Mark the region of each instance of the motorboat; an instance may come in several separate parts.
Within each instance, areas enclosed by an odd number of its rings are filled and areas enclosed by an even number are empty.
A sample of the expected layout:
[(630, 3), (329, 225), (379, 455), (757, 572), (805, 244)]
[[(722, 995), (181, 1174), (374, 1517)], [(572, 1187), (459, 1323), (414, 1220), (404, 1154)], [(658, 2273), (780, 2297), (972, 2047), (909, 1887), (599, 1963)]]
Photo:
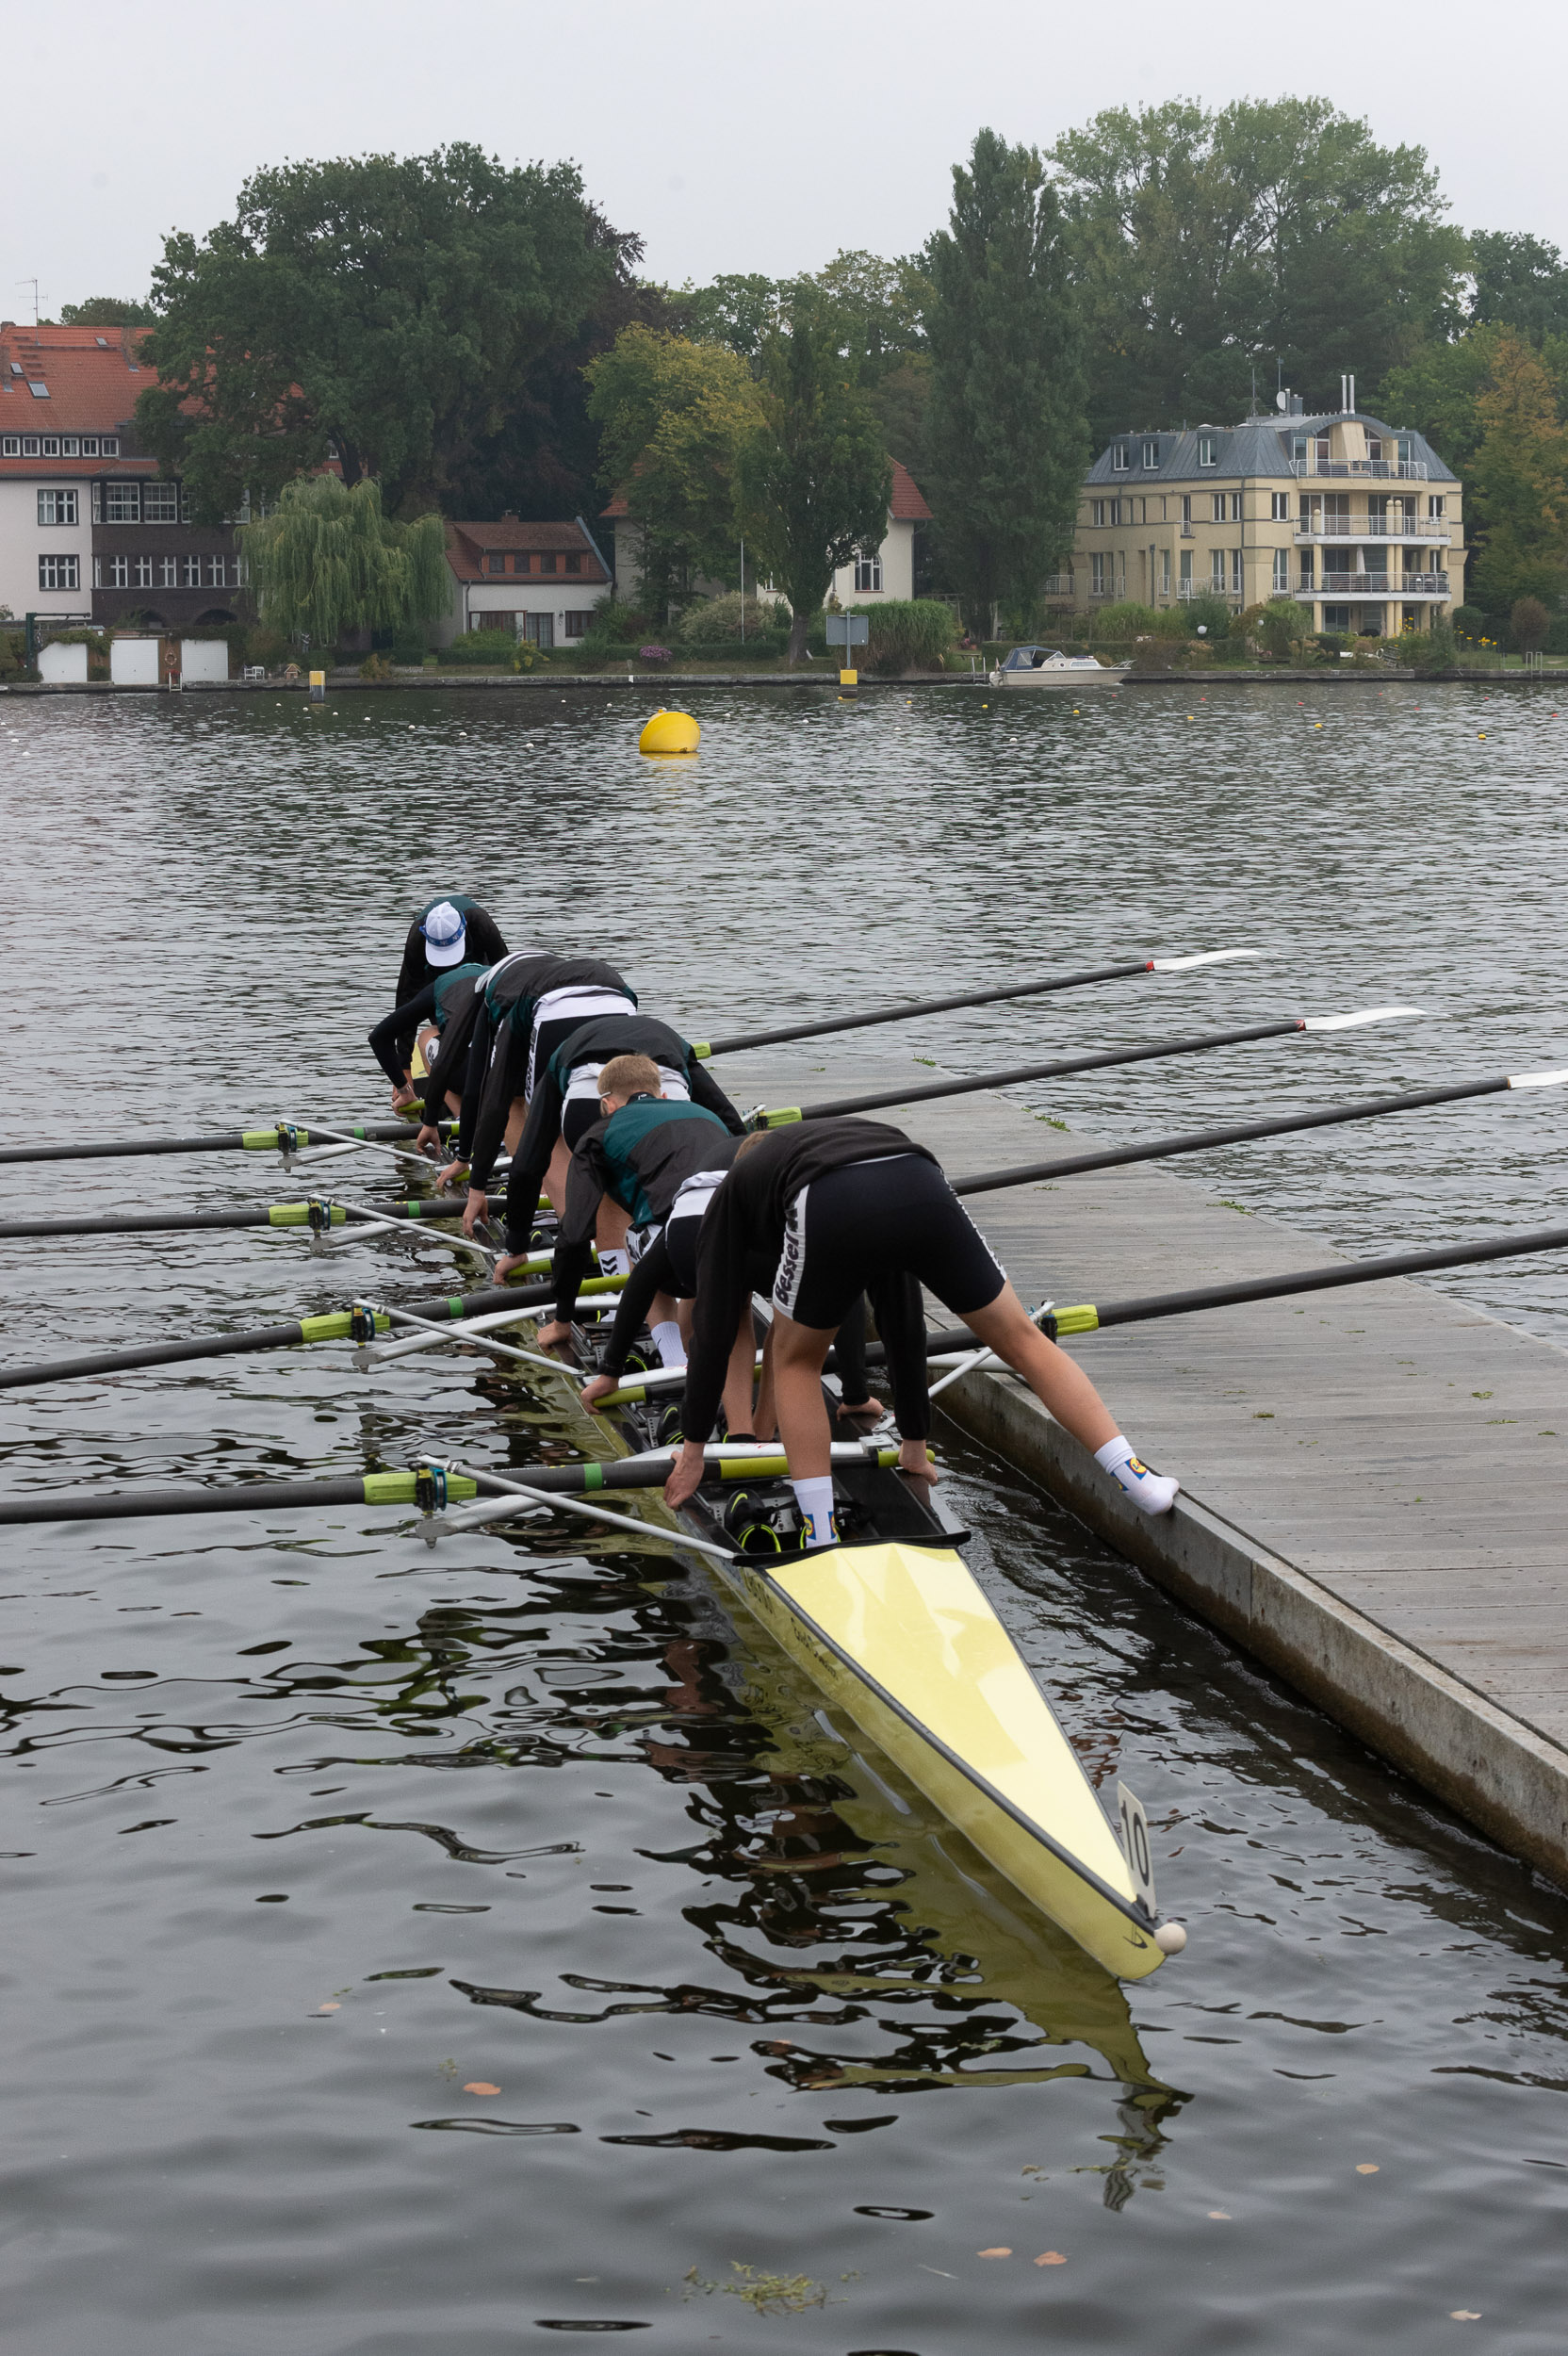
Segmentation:
[(1018, 688), (1078, 687), (1086, 684), (1119, 681), (1128, 665), (1102, 666), (1093, 656), (1070, 656), (1059, 650), (1039, 645), (1022, 645), (1012, 647), (1000, 664), (988, 674), (991, 685)]

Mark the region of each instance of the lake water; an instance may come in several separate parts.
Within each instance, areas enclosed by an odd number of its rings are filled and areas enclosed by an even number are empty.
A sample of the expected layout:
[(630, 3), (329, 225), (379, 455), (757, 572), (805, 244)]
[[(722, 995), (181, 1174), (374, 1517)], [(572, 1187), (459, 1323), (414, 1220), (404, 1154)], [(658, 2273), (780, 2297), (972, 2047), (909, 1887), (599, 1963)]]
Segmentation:
[[(586, 1544), (561, 1525), (424, 1547), (391, 1513), (58, 1526), (8, 1532), (0, 1587), (5, 1940), (0, 2275), (9, 2345), (43, 2356), (507, 2356), (568, 2332), (629, 2332), (649, 2352), (793, 2349), (805, 2356), (984, 2356), (1020, 2349), (1419, 2356), (1451, 2337), (1518, 2356), (1562, 2347), (1568, 2143), (1568, 1901), (1488, 1846), (1171, 1604), (1021, 1479), (951, 1435), (944, 1445), (976, 1568), (1096, 1774), (1126, 1775), (1158, 1827), (1161, 1904), (1191, 1925), (1187, 1955), (1126, 1991), (1040, 1926), (760, 1635), (662, 1548)], [(411, 908), (442, 887), (475, 891), (512, 938), (615, 955), (651, 1009), (700, 1035), (1141, 953), (1255, 944), (1259, 961), (822, 1041), (824, 1067), (906, 1052), (967, 1071), (1290, 1013), (1412, 1003), (1422, 1021), (1158, 1063), (1017, 1092), (1035, 1108), (1110, 1140), (1568, 1060), (1564, 714), (1547, 691), (1365, 685), (1130, 690), (1098, 698), (691, 691), (707, 733), (698, 761), (655, 768), (633, 750), (647, 695), (619, 686), (294, 698), (0, 699), (14, 1137), (106, 1136), (384, 1109), (363, 1035), (384, 1006)], [(0, 1395), (1, 1489), (357, 1472), (444, 1448), (504, 1468), (574, 1443), (562, 1399), (450, 1353), (362, 1376), (323, 1348)], [(1181, 1174), (1359, 1252), (1556, 1219), (1568, 1095), (1544, 1090), (1212, 1155)], [(250, 1234), (6, 1246), (8, 1360), (267, 1322), (449, 1281), (453, 1254), (429, 1236), (309, 1258), (298, 1237)], [(297, 1196), (269, 1158), (213, 1157), (7, 1170), (8, 1214)], [(1560, 1342), (1568, 1341), (1568, 1263), (1537, 1258), (1432, 1280)]]

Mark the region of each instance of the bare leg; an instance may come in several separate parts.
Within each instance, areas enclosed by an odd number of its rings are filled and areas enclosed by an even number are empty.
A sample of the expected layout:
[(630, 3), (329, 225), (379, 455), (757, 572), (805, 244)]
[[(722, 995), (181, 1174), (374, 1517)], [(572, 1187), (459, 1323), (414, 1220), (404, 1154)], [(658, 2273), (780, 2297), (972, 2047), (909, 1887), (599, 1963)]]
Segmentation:
[(512, 1101), (503, 1135), (503, 1145), (508, 1154), (514, 1153), (520, 1138), (526, 1122), (528, 1106), (525, 1100), (519, 1097)]
[(837, 1329), (815, 1329), (801, 1324), (776, 1309), (769, 1334), (778, 1428), (792, 1479), (804, 1480), (827, 1476), (831, 1473), (830, 1432), (822, 1386), (821, 1375)]
[[(596, 1245), (600, 1250), (623, 1250), (631, 1223), (629, 1214), (607, 1195), (601, 1199), (596, 1224)], [(674, 1313), (667, 1310), (666, 1315)]]
[(543, 1184), (543, 1191), (559, 1217), (564, 1215), (565, 1201), (565, 1188), (571, 1155), (563, 1137), (558, 1137)]
[(727, 1366), (723, 1399), (727, 1430), (744, 1433), (756, 1430), (753, 1413), (753, 1386), (756, 1349), (749, 1302), (742, 1315)]
[(963, 1317), (978, 1339), (1021, 1375), (1056, 1420), (1092, 1452), (1118, 1435), (1118, 1426), (1090, 1381), (1073, 1360), (1046, 1338), (1033, 1323), (1009, 1284), (990, 1304)]

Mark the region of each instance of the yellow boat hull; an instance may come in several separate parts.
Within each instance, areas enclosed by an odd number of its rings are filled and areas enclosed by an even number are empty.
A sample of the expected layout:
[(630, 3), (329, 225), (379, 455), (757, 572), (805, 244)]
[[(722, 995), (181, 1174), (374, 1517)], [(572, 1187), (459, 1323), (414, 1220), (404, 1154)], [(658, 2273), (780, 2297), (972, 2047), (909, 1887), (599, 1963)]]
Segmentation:
[(776, 1639), (930, 1801), (1020, 1892), (1114, 1975), (1127, 1979), (1146, 1977), (1164, 1961), (1110, 1824), (1042, 1693), (967, 1566), (952, 1549), (899, 1543), (833, 1548), (776, 1561), (744, 1557), (716, 1567)]

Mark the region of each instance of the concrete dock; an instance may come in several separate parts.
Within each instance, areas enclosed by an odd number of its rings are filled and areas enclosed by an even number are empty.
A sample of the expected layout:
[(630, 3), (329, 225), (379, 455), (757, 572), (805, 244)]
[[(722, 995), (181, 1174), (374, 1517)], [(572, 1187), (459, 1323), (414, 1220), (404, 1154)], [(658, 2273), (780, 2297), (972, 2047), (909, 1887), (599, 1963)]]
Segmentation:
[[(1139, 1452), (1184, 1483), (1175, 1512), (1155, 1521), (1140, 1514), (1012, 1375), (972, 1373), (943, 1398), (966, 1429), (1038, 1480), (1113, 1546), (1510, 1851), (1568, 1889), (1568, 1351), (1415, 1282), (1397, 1280), (1113, 1329), (1070, 1342)], [(969, 1205), (1026, 1303), (1102, 1301), (1325, 1265), (1339, 1257), (1315, 1237), (1217, 1203), (1199, 1156), (984, 1194)], [(953, 1177), (1093, 1149), (1095, 1137), (1051, 1128), (1006, 1098), (978, 1093), (879, 1113), (931, 1148)], [(887, 1053), (816, 1072), (796, 1053), (776, 1050), (731, 1058), (719, 1073), (739, 1103), (806, 1104), (939, 1076)]]

